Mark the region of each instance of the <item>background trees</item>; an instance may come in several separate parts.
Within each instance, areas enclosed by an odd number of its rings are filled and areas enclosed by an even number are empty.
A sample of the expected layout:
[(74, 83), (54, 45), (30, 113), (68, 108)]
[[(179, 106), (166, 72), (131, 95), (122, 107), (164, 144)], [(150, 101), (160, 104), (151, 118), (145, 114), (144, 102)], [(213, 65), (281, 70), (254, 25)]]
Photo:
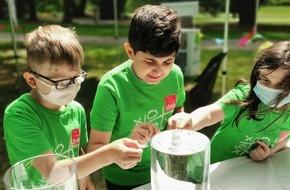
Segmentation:
[[(19, 19), (25, 19), (29, 21), (35, 21), (38, 19), (37, 14), (39, 11), (50, 12), (54, 14), (62, 14), (62, 22), (67, 23), (72, 22), (72, 19), (82, 17), (88, 16), (85, 10), (89, 7), (92, 9), (99, 10), (100, 19), (106, 20), (110, 20), (114, 19), (114, 0), (14, 0), (16, 5), (17, 15)], [(256, 0), (231, 0), (231, 12), (239, 18), (238, 25), (249, 26), (253, 26), (255, 21), (256, 11)], [(186, 0), (120, 0), (116, 0), (117, 4), (118, 14), (118, 18), (124, 18), (125, 13), (132, 13), (136, 7), (146, 4), (159, 4), (162, 2), (169, 2), (188, 1)], [(221, 12), (224, 12), (225, 0), (199, 0), (200, 10), (202, 12), (207, 12), (213, 15), (215, 15)], [(257, 0), (260, 2), (259, 6), (274, 5), (290, 5), (290, 0)], [(7, 4), (6, 0), (0, 0), (0, 18), (8, 18)]]

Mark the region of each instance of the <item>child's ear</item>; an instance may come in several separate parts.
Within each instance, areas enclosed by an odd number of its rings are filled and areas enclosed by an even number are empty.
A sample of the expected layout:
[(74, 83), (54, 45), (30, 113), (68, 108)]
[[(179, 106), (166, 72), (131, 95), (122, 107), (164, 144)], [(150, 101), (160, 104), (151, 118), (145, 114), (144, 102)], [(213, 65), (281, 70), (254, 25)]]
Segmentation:
[(23, 75), (23, 76), (27, 83), (31, 88), (36, 88), (36, 82), (34, 77), (33, 74), (32, 74), (29, 72), (25, 72)]
[(134, 55), (134, 51), (131, 46), (127, 41), (125, 44), (124, 42), (124, 47), (127, 54), (129, 58), (129, 59), (133, 59)]

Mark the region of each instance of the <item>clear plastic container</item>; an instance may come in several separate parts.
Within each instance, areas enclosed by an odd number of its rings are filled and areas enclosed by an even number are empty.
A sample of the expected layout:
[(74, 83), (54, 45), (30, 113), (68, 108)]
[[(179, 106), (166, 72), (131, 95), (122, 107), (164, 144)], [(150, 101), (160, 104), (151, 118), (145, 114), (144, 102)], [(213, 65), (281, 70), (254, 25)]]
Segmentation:
[(15, 164), (5, 172), (3, 180), (6, 188), (6, 190), (77, 190), (78, 188), (76, 166), (77, 168), (76, 162), (71, 158), (66, 156), (53, 154), (46, 154), (38, 156), (29, 158)]
[(209, 190), (209, 176), (210, 154), (210, 141), (207, 136), (195, 131), (185, 130), (169, 130), (160, 133), (154, 136), (151, 142), (151, 186), (152, 190), (168, 190), (168, 186), (171, 189), (194, 190), (192, 189), (201, 190)]

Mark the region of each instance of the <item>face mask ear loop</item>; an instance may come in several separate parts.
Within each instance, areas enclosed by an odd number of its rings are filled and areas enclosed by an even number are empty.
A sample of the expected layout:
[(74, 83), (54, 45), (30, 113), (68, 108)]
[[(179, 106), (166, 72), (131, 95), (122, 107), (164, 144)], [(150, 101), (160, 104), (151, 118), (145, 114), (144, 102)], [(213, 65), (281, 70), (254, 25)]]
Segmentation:
[(37, 79), (34, 74), (30, 73), (33, 75), (34, 82), (35, 80), (36, 88), (35, 88), (39, 93), (43, 94), (42, 93), (38, 87), (38, 83)]
[(51, 93), (53, 87), (54, 89), (55, 87), (56, 86), (52, 86), (39, 79), (38, 80), (35, 76), (36, 81), (36, 85), (37, 83), (37, 80), (45, 86), (50, 88), (50, 91), (46, 94), (42, 93), (42, 92), (38, 87), (38, 86), (37, 84), (36, 86), (37, 91), (41, 94), (43, 95), (47, 95)]

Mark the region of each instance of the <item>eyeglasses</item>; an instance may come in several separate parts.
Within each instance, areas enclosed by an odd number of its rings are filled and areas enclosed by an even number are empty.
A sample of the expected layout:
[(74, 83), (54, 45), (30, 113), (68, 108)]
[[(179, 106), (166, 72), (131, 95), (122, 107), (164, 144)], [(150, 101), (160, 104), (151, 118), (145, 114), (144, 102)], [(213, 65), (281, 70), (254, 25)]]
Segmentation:
[(51, 82), (55, 85), (56, 89), (63, 89), (68, 87), (69, 85), (73, 83), (74, 84), (78, 84), (82, 83), (87, 75), (87, 73), (86, 72), (82, 70), (81, 74), (75, 77), (67, 79), (58, 80), (56, 81), (42, 75), (34, 71), (30, 71), (31, 74), (32, 72), (32, 74), (45, 79)]

